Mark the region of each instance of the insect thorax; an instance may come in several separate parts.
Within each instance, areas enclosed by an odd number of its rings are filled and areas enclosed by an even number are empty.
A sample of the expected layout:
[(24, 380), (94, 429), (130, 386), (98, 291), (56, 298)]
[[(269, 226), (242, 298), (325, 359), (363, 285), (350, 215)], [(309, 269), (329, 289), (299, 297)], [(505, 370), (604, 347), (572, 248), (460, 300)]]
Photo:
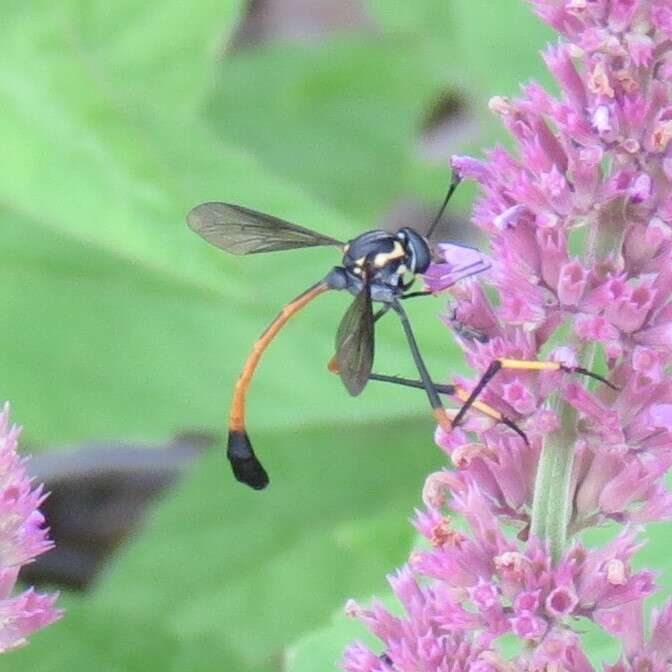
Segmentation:
[(375, 230), (366, 232), (348, 242), (344, 248), (343, 267), (349, 277), (348, 288), (351, 292), (356, 293), (364, 280), (368, 280), (372, 290), (372, 299), (385, 301), (402, 293), (407, 285), (404, 281), (404, 276), (411, 279), (418, 273), (424, 272), (429, 264), (430, 256), (429, 248), (424, 238), (411, 229), (402, 229), (395, 234), (381, 230)]

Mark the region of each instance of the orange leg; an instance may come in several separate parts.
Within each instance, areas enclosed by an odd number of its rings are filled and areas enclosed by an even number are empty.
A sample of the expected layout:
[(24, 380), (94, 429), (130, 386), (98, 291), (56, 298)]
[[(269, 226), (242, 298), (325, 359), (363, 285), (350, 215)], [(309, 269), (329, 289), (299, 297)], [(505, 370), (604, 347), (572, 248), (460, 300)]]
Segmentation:
[(603, 377), (582, 367), (570, 367), (554, 361), (522, 360), (502, 358), (493, 361), (471, 392), (466, 398), (462, 407), (453, 422), (456, 426), (460, 422), (469, 408), (476, 405), (478, 397), (489, 381), (502, 369), (511, 370), (540, 371), (560, 371), (588, 376), (605, 384), (613, 389), (618, 389), (609, 381)]
[[(477, 400), (472, 403), (472, 407), (489, 417), (507, 426), (516, 433), (527, 443), (528, 439), (524, 433), (514, 422), (486, 403)], [(370, 380), (390, 383), (417, 389), (426, 389), (421, 381), (395, 376), (373, 373), (369, 375)], [(457, 386), (433, 383), (433, 387), (441, 394), (452, 396), (463, 402), (467, 401), (470, 396), (469, 392)], [(441, 425), (446, 431), (450, 431), (454, 426), (454, 417), (459, 411), (450, 409), (445, 411), (449, 423), (448, 427)], [(333, 373), (338, 373), (338, 368), (333, 357), (328, 364), (328, 369)]]

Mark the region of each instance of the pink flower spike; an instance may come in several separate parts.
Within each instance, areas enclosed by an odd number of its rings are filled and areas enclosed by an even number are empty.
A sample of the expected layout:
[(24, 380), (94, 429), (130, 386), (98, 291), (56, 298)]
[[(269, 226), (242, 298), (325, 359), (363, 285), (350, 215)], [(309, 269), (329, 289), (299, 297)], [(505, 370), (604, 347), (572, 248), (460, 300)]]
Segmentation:
[(522, 612), (534, 613), (539, 609), (540, 603), (540, 590), (536, 590), (534, 591), (524, 591), (518, 594), (514, 603), (514, 611), (518, 614)]
[(489, 178), (489, 172), (485, 162), (477, 160), (467, 156), (460, 156), (454, 155), (451, 159), (451, 164), (454, 171), (463, 179), (469, 179), (484, 182)]
[(653, 42), (649, 36), (639, 33), (631, 32), (626, 37), (626, 41), (630, 55), (634, 64), (638, 67), (642, 66), (646, 67), (650, 64), (653, 52)]
[(607, 514), (624, 511), (632, 502), (643, 498), (651, 488), (657, 475), (653, 473), (649, 473), (644, 465), (639, 460), (635, 459), (628, 464), (603, 488), (599, 498), (599, 508)]
[(668, 35), (672, 37), (672, 9), (663, 2), (659, 2), (653, 6), (651, 10), (651, 17), (655, 26)]
[(613, 119), (610, 107), (607, 105), (599, 105), (594, 111), (592, 115), (592, 126), (600, 136), (607, 136), (614, 130), (612, 123)]
[[(486, 149), (481, 158), (453, 157), (454, 173), (477, 184), (479, 191), (470, 221), (488, 237), (488, 258), (473, 249), (447, 244), (440, 248), (441, 260), (430, 267), (424, 281), (433, 293), (450, 288), (450, 304), (442, 318), (473, 374), (456, 373), (453, 359), (437, 376), (449, 375), (459, 391), (449, 403), (454, 418), (466, 392), (478, 388), (477, 398), (455, 427), (437, 428), (434, 438), (447, 457), (449, 468), (429, 476), (423, 491), (424, 509), (416, 511), (412, 522), (422, 536), (420, 549), (411, 552), (407, 567), (391, 581), (406, 614), (399, 618), (377, 604), (356, 614), (381, 641), (382, 657), (359, 646), (348, 651), (349, 671), (420, 672), (670, 672), (672, 664), (672, 601), (647, 622), (648, 598), (657, 590), (655, 573), (638, 565), (640, 524), (672, 519), (672, 494), (666, 486), (672, 466), (672, 78), (672, 0), (528, 0), (535, 12), (561, 35), (542, 55), (558, 86), (557, 96), (534, 81), (521, 86), (519, 96), (492, 95), (488, 105), (510, 136), (509, 148)], [(580, 618), (594, 622), (621, 647), (615, 659), (589, 661), (583, 647), (585, 628)], [(585, 546), (585, 530), (610, 525), (620, 530), (602, 546)], [(520, 640), (511, 658), (503, 658), (503, 636)]]
[(575, 633), (568, 631), (552, 632), (534, 652), (531, 669), (536, 670), (566, 670), (570, 672), (595, 672), (582, 648), (578, 637)]
[(391, 668), (387, 664), (361, 643), (355, 642), (346, 650), (342, 667), (347, 672), (389, 672)]
[(476, 586), (469, 589), (469, 597), (474, 604), (482, 611), (486, 611), (500, 606), (500, 596), (497, 587), (492, 583), (481, 578)]
[(0, 416), (0, 653), (26, 644), (28, 635), (59, 619), (62, 612), (54, 607), (57, 595), (41, 595), (30, 589), (16, 597), (11, 597), (18, 575), (18, 569), (51, 548), (52, 544), (48, 538), (44, 518), (37, 508), (45, 498), (40, 487), (34, 489), (25, 468), (25, 461), (18, 457), (17, 448), (20, 429), (9, 425), (9, 405), (5, 404)]
[(626, 333), (631, 333), (637, 331), (643, 326), (654, 301), (656, 295), (656, 291), (644, 285), (634, 288), (628, 288), (624, 294), (613, 304), (606, 309), (605, 316), (617, 327)]
[(577, 382), (571, 381), (565, 385), (564, 394), (566, 401), (580, 411), (589, 422), (590, 432), (611, 446), (616, 447), (624, 445), (624, 437), (619, 418), (616, 412), (606, 407), (595, 396), (591, 394)]
[(0, 601), (0, 653), (27, 645), (27, 636), (57, 621), (63, 613), (54, 607), (58, 594), (47, 595), (36, 593), (32, 590), (28, 590), (17, 597)]

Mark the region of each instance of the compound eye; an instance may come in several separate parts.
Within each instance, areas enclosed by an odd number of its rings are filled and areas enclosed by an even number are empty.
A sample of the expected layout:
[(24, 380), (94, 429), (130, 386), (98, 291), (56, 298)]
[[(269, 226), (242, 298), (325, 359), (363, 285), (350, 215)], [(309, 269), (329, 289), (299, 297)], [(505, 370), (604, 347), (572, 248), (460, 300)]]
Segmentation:
[(406, 240), (405, 247), (407, 254), (408, 265), (412, 272), (416, 274), (425, 272), (431, 262), (431, 252), (427, 242), (422, 236), (411, 228), (406, 227), (399, 231), (399, 236), (404, 236)]

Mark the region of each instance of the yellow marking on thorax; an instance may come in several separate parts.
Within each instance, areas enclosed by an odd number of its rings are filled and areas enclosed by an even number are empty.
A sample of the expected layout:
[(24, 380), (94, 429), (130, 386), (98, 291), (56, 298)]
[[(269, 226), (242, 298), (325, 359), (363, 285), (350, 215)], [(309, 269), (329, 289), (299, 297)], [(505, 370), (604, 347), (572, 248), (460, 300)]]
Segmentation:
[(378, 253), (374, 258), (373, 264), (375, 268), (382, 268), (395, 259), (402, 258), (406, 254), (403, 247), (399, 241), (395, 241), (394, 246), (392, 251), (388, 253)]

